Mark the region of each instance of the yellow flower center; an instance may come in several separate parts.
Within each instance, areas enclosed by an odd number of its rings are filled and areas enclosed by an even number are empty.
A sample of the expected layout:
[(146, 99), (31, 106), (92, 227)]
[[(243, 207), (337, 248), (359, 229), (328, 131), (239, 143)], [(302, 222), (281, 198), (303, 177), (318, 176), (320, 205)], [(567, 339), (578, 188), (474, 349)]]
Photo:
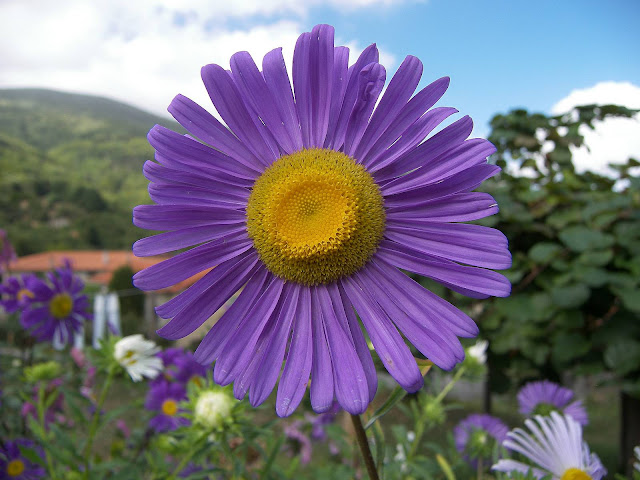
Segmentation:
[(54, 295), (54, 297), (51, 300), (49, 306), (50, 313), (55, 317), (60, 319), (67, 317), (71, 313), (73, 306), (73, 301), (71, 297), (65, 293)]
[(592, 477), (582, 470), (575, 468), (571, 468), (566, 470), (560, 479), (561, 480), (592, 480)]
[(309, 149), (282, 157), (269, 167), (255, 182), (247, 206), (247, 230), (261, 259), (272, 273), (286, 280), (308, 285), (329, 283), (360, 270), (375, 251), (383, 235), (385, 222), (383, 199), (375, 182), (362, 166), (343, 153), (324, 149)]
[(14, 477), (18, 476), (23, 473), (25, 469), (25, 465), (24, 464), (21, 460), (17, 459), (16, 459), (9, 462), (6, 469), (7, 473), (10, 477)]
[(21, 289), (17, 292), (16, 297), (18, 301), (22, 301), (26, 299), (27, 298), (34, 298), (34, 296), (35, 296), (33, 292), (25, 288), (24, 288), (22, 289)]
[(172, 416), (176, 414), (178, 409), (177, 406), (177, 402), (171, 399), (166, 399), (162, 404), (162, 405), (161, 409), (163, 414), (170, 416)]

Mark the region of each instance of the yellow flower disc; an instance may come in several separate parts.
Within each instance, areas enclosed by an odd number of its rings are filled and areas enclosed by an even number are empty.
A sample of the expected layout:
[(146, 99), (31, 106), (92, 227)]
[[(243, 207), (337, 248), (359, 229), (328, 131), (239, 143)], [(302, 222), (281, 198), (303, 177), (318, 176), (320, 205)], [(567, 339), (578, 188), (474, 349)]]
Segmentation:
[(362, 166), (343, 153), (324, 149), (308, 149), (282, 157), (269, 167), (255, 182), (247, 206), (247, 230), (261, 259), (272, 273), (286, 280), (306, 285), (329, 283), (361, 269), (375, 251), (383, 235), (385, 223), (383, 199), (374, 180)]
[(7, 464), (7, 470), (6, 468), (7, 474), (11, 477), (16, 477), (22, 474), (25, 470), (25, 466), (22, 461), (18, 459), (14, 459)]
[(162, 413), (168, 416), (174, 416), (177, 412), (178, 411), (177, 402), (171, 399), (168, 399), (163, 402), (161, 407)]
[(560, 480), (592, 480), (592, 477), (582, 470), (575, 468), (571, 468), (566, 470), (562, 476)]
[(55, 295), (51, 300), (49, 306), (50, 313), (57, 318), (64, 318), (68, 316), (71, 312), (73, 307), (73, 301), (69, 294), (64, 293)]

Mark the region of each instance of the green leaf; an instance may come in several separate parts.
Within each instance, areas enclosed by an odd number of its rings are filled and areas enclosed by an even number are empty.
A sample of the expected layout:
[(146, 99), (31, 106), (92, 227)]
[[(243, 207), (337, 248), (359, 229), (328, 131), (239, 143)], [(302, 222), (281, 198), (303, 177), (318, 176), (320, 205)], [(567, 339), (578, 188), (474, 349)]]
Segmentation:
[(562, 286), (551, 290), (551, 297), (554, 304), (561, 308), (566, 308), (566, 309), (579, 307), (581, 305), (590, 297), (590, 290), (586, 285), (580, 284), (573, 284), (575, 285)]
[(387, 399), (376, 411), (373, 416), (369, 419), (364, 428), (366, 430), (372, 426), (376, 421), (382, 417), (387, 413), (399, 402), (406, 396), (407, 392), (402, 387), (398, 386), (393, 390), (391, 394)]
[(557, 335), (554, 340), (552, 350), (552, 358), (555, 363), (560, 365), (565, 364), (587, 353), (591, 347), (591, 343), (578, 333), (564, 332)]
[(611, 246), (615, 242), (612, 236), (599, 231), (590, 229), (584, 226), (580, 225), (570, 227), (560, 232), (559, 236), (563, 243), (573, 251), (582, 252), (589, 250), (606, 248)]
[(613, 292), (620, 297), (625, 307), (630, 310), (634, 312), (640, 312), (640, 292), (638, 292), (637, 288), (617, 288), (613, 287)]
[(640, 342), (630, 339), (622, 339), (617, 342), (613, 343), (607, 347), (604, 353), (604, 358), (605, 364), (619, 375), (624, 376), (632, 372), (640, 369)]
[(578, 256), (577, 261), (582, 264), (590, 266), (603, 266), (608, 264), (612, 259), (614, 254), (613, 249), (607, 249), (605, 250), (591, 251), (587, 251), (583, 253)]
[(529, 250), (528, 255), (531, 259), (537, 263), (541, 263), (542, 264), (547, 263), (559, 254), (562, 250), (562, 246), (556, 243), (548, 242), (540, 242), (535, 245)]

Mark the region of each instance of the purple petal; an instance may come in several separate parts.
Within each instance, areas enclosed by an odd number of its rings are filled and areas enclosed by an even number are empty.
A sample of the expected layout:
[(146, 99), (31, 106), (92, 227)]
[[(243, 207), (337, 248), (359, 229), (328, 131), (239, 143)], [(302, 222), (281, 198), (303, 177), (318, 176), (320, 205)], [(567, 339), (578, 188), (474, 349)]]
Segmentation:
[[(421, 144), (416, 148), (395, 161), (386, 168), (384, 173), (387, 178), (396, 177), (425, 165), (427, 169), (432, 160), (461, 143), (470, 135), (473, 128), (473, 122), (469, 116), (465, 116), (442, 130)], [(395, 182), (402, 183), (402, 177)]]
[(464, 359), (464, 350), (456, 336), (452, 332), (446, 319), (441, 319), (434, 317), (405, 292), (402, 287), (413, 281), (400, 272), (395, 278), (405, 277), (398, 284), (385, 275), (395, 267), (384, 268), (384, 264), (378, 260), (378, 263), (372, 261), (370, 267), (363, 269), (356, 274), (361, 278), (361, 284), (366, 283), (371, 290), (377, 303), (389, 316), (407, 339), (426, 357), (441, 368), (448, 370)]
[(429, 184), (408, 189), (403, 185), (392, 185), (393, 182), (381, 187), (382, 192), (385, 197), (385, 207), (410, 207), (418, 205), (455, 194), (472, 190), (476, 188), (485, 180), (499, 173), (501, 169), (497, 165), (482, 164), (468, 169), (434, 184)]
[(230, 192), (225, 192), (198, 187), (190, 186), (150, 183), (148, 187), (149, 194), (151, 199), (158, 204), (183, 205), (208, 206), (226, 208), (244, 209), (248, 199), (236, 195), (237, 189), (234, 189)]
[(188, 131), (223, 153), (233, 158), (246, 167), (259, 173), (263, 168), (263, 164), (248, 148), (211, 114), (188, 98), (182, 95), (177, 95), (167, 109), (175, 119)]
[(316, 289), (326, 331), (326, 335), (333, 368), (336, 398), (342, 407), (351, 414), (359, 415), (365, 411), (368, 405), (369, 394), (367, 380), (364, 370), (351, 339), (350, 333), (346, 325), (337, 318), (332, 300), (326, 286), (320, 285)]
[(466, 224), (433, 223), (419, 219), (406, 219), (387, 223), (385, 235), (388, 239), (417, 250), (426, 254), (476, 266), (495, 269), (506, 269), (511, 267), (511, 255), (508, 249), (508, 239), (498, 230), (478, 225)]
[(266, 54), (263, 60), (263, 75), (266, 83), (272, 95), (281, 118), (286, 129), (294, 151), (298, 151), (303, 148), (302, 139), (298, 117), (288, 75), (283, 57), (281, 47)]
[(372, 44), (363, 51), (356, 62), (348, 70), (348, 76), (347, 85), (334, 131), (333, 136), (328, 136), (324, 147), (336, 150), (340, 150), (344, 143), (348, 124), (355, 104), (358, 98), (358, 94), (360, 83), (360, 74), (363, 69), (370, 64), (378, 62), (379, 55), (376, 45)]
[(248, 180), (254, 180), (261, 171), (252, 163), (248, 162), (240, 163), (232, 157), (196, 141), (189, 137), (177, 133), (156, 124), (149, 132), (147, 137), (152, 147), (165, 158), (169, 158), (174, 163), (179, 163), (181, 167), (197, 173), (203, 169), (223, 172), (234, 177), (238, 177)]
[(340, 282), (363, 322), (376, 351), (385, 367), (397, 382), (408, 392), (417, 392), (423, 385), (423, 377), (409, 349), (388, 316), (375, 301), (370, 291), (353, 276), (349, 277), (344, 277)]
[(259, 364), (258, 370), (251, 385), (250, 396), (250, 401), (253, 406), (259, 405), (265, 401), (273, 389), (280, 373), (293, 322), (298, 312), (298, 306), (300, 295), (300, 289), (296, 284), (288, 283), (289, 293), (281, 311), (275, 331), (272, 335), (271, 340)]
[(134, 208), (133, 213), (133, 222), (137, 227), (153, 230), (171, 230), (208, 225), (235, 224), (240, 223), (245, 221), (245, 213), (239, 210), (227, 208), (199, 206), (169, 205), (141, 205)]
[[(374, 165), (382, 160), (386, 160), (387, 156), (382, 154), (401, 138), (406, 143), (408, 148), (413, 148), (423, 141), (427, 135), (439, 122), (430, 129), (422, 134), (421, 129), (413, 133), (408, 129), (420, 121), (425, 122), (420, 118), (429, 114), (428, 110), (440, 99), (447, 89), (449, 84), (449, 77), (442, 77), (424, 88), (404, 105), (395, 119), (375, 142), (372, 147), (362, 159), (363, 163), (369, 167)], [(452, 113), (456, 113), (457, 109), (443, 108)]]
[(358, 146), (353, 152), (353, 157), (359, 159), (363, 164), (366, 156), (375, 143), (390, 125), (394, 123), (399, 113), (406, 105), (419, 83), (423, 69), (422, 63), (418, 58), (408, 55), (392, 78), (374, 113), (366, 129)]
[[(172, 341), (189, 335), (199, 327), (212, 315), (236, 292), (252, 277), (258, 269), (259, 263), (256, 255), (249, 255), (237, 262), (228, 262), (215, 268), (204, 276), (202, 280), (206, 279), (202, 286), (207, 287), (202, 294), (194, 298), (193, 294), (181, 298), (179, 302), (174, 303), (171, 307), (178, 305), (182, 307), (168, 323), (157, 331), (159, 335)], [(200, 363), (211, 363), (209, 361)]]
[(422, 204), (418, 207), (410, 208), (399, 208), (395, 207), (387, 208), (387, 218), (391, 220), (395, 219), (410, 218), (422, 218), (427, 219), (432, 222), (463, 222), (480, 219), (494, 214), (499, 211), (498, 206), (494, 198), (487, 193), (477, 192), (460, 193)]
[(349, 48), (340, 46), (334, 48), (334, 58), (331, 101), (327, 133), (325, 141), (325, 146), (329, 145), (333, 140), (340, 113), (342, 108), (348, 80), (348, 68)]
[(347, 126), (344, 147), (344, 153), (351, 157), (354, 157), (354, 152), (359, 144), (367, 126), (372, 112), (378, 98), (384, 86), (386, 78), (386, 72), (384, 67), (377, 63), (366, 66), (360, 73), (358, 79), (358, 90), (356, 100)]
[(414, 148), (427, 137), (430, 132), (440, 125), (442, 121), (451, 115), (458, 112), (456, 108), (442, 107), (431, 110), (417, 120), (405, 130), (397, 140), (386, 150), (381, 150), (375, 159), (376, 163), (369, 168), (370, 172), (374, 173), (374, 178), (378, 181), (385, 181), (396, 176), (397, 172), (395, 169), (384, 169), (393, 163)]
[(163, 233), (144, 238), (135, 242), (133, 246), (133, 254), (138, 257), (154, 256), (192, 246), (201, 243), (217, 239), (224, 236), (237, 235), (246, 230), (244, 223), (239, 223), (235, 225), (207, 225), (177, 230)]
[(151, 161), (144, 162), (143, 173), (149, 181), (160, 184), (183, 185), (197, 186), (212, 190), (228, 191), (238, 195), (246, 192), (246, 182), (238, 178), (234, 180), (228, 175), (213, 171), (208, 171), (204, 169), (199, 169), (195, 171), (191, 171), (185, 168), (181, 165), (174, 165), (167, 167), (167, 163), (165, 158), (158, 154), (155, 158), (165, 166)]
[(275, 101), (262, 75), (248, 52), (238, 52), (231, 57), (230, 65), (237, 85), (240, 86), (245, 98), (248, 99), (259, 117), (264, 123), (285, 153), (289, 154), (295, 151), (294, 143), (292, 142), (279, 114)]
[(210, 97), (218, 112), (236, 136), (245, 144), (265, 167), (279, 157), (279, 152), (272, 151), (255, 125), (252, 117), (245, 105), (239, 90), (231, 78), (223, 68), (214, 64), (203, 66), (201, 76)]
[(296, 317), (286, 361), (278, 387), (276, 403), (276, 411), (279, 416), (284, 417), (290, 415), (298, 406), (306, 390), (312, 365), (313, 351), (311, 320), (311, 296), (309, 287), (300, 286), (300, 298), (298, 308), (298, 313)]
[(309, 48), (309, 76), (311, 100), (311, 118), (310, 146), (320, 148), (324, 145), (328, 127), (332, 88), (334, 53), (334, 28), (329, 25), (317, 25), (312, 29)]
[(337, 318), (343, 323), (346, 321), (350, 334), (366, 376), (368, 387), (369, 396), (368, 398), (369, 402), (373, 401), (377, 388), (377, 373), (375, 367), (369, 348), (362, 332), (361, 326), (357, 319), (348, 297), (341, 284), (332, 284), (327, 287), (329, 291)]
[(478, 328), (474, 321), (467, 315), (445, 300), (426, 289), (394, 267), (385, 263), (382, 258), (374, 258), (376, 268), (384, 270), (385, 274), (384, 278), (389, 282), (401, 287), (407, 297), (427, 314), (434, 318), (439, 318), (441, 323), (459, 337), (475, 337), (478, 333)]
[(313, 357), (311, 377), (310, 397), (313, 410), (317, 413), (321, 413), (329, 410), (333, 402), (334, 396), (333, 365), (329, 349), (327, 337), (327, 326), (324, 320), (322, 311), (316, 288), (311, 291), (311, 298), (312, 314), (311, 319), (312, 325)]
[(255, 302), (258, 297), (263, 293), (272, 276), (264, 266), (260, 266), (247, 282), (237, 299), (232, 304), (229, 308), (207, 333), (202, 341), (195, 351), (194, 356), (197, 361), (203, 364), (209, 364), (217, 359), (224, 345), (229, 337), (236, 329), (238, 325)]
[(270, 319), (280, 300), (281, 293), (285, 282), (277, 277), (273, 276), (270, 284), (265, 291), (254, 303), (249, 311), (239, 325), (237, 330), (228, 338), (216, 362), (214, 370), (214, 380), (221, 385), (225, 385), (229, 383), (247, 366), (263, 328)]
[(311, 146), (312, 114), (312, 93), (310, 90), (310, 74), (309, 57), (311, 38), (311, 33), (303, 33), (298, 39), (295, 46), (292, 64), (292, 77), (295, 95), (295, 102), (297, 113), (299, 119), (303, 144), (304, 148), (308, 148)]
[(134, 285), (141, 290), (157, 290), (165, 288), (185, 280), (202, 271), (231, 259), (252, 248), (252, 241), (243, 235), (237, 235), (232, 239), (224, 237), (193, 248), (145, 269), (135, 274), (133, 278)]
[(504, 276), (494, 271), (471, 267), (462, 266), (452, 262), (427, 256), (412, 248), (391, 242), (387, 240), (382, 240), (376, 255), (392, 265), (433, 279), (461, 293), (465, 294), (469, 291), (478, 293), (484, 296), (488, 295), (502, 297), (509, 296), (511, 289), (511, 284)]

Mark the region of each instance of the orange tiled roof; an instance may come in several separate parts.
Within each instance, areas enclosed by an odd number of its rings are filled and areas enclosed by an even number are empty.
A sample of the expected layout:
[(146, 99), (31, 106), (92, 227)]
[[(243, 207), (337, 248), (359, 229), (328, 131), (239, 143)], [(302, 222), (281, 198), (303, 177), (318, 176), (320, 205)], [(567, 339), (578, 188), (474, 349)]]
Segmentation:
[[(87, 274), (87, 280), (93, 283), (108, 285), (115, 270), (125, 265), (130, 266), (133, 271), (137, 272), (168, 258), (170, 256), (162, 255), (142, 258), (134, 256), (132, 252), (127, 250), (78, 250), (74, 251), (49, 251), (20, 257), (10, 265), (11, 271), (17, 273), (43, 273), (64, 265), (65, 260), (69, 260), (74, 271)], [(164, 290), (161, 292), (178, 292), (186, 288), (208, 272), (205, 271)]]

